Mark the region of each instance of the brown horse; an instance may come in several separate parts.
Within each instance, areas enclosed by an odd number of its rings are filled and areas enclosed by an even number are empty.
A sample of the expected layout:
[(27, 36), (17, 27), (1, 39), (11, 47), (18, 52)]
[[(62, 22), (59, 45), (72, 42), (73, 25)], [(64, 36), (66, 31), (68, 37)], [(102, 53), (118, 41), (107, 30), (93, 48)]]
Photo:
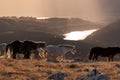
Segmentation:
[(105, 57), (107, 57), (108, 62), (109, 61), (113, 61), (113, 57), (117, 54), (120, 53), (120, 48), (118, 47), (109, 47), (105, 48), (97, 47), (93, 47), (90, 51), (89, 56), (89, 60), (98, 60), (98, 56)]

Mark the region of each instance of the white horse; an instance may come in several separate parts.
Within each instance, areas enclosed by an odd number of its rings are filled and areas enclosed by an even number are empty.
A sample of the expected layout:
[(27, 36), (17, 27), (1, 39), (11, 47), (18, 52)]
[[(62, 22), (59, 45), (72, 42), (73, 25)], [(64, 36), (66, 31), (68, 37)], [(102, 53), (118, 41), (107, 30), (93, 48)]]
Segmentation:
[(76, 54), (75, 46), (71, 45), (68, 45), (65, 44), (61, 45), (57, 45), (59, 46), (52, 45), (48, 45), (46, 48), (48, 54), (48, 58), (55, 59), (55, 60), (60, 59), (64, 59), (65, 58), (65, 54), (69, 52), (72, 52), (74, 56), (75, 52)]

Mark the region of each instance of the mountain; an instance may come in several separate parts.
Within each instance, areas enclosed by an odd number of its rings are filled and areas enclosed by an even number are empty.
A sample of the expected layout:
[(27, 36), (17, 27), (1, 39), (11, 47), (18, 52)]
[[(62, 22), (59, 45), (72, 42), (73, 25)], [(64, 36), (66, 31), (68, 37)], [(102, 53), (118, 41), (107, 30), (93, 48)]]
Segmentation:
[[(0, 42), (11, 41), (17, 39), (24, 40), (28, 39), (37, 40), (44, 40), (51, 37), (51, 38), (59, 36), (57, 37), (60, 37), (60, 35), (63, 39), (63, 34), (73, 31), (76, 31), (90, 29), (94, 29), (100, 27), (101, 25), (99, 24), (87, 21), (77, 18), (53, 18), (43, 19), (39, 19), (32, 17), (18, 17), (20, 18), (14, 17), (0, 17)], [(44, 38), (46, 39), (43, 39)]]
[(95, 32), (91, 35), (86, 38), (86, 41), (89, 41), (90, 43), (90, 41), (95, 44), (107, 46), (108, 45), (115, 46), (119, 45), (120, 47), (120, 36), (119, 38), (120, 30), (120, 20), (118, 20), (106, 26)]
[(99, 24), (87, 21), (77, 18), (55, 18), (41, 19), (37, 19), (33, 17), (18, 17), (20, 18), (12, 17), (0, 17), (0, 22), (1, 34), (2, 32), (15, 31), (23, 31), (38, 32), (45, 32), (55, 34), (63, 34), (73, 31), (79, 30), (94, 29), (100, 27), (101, 25)]

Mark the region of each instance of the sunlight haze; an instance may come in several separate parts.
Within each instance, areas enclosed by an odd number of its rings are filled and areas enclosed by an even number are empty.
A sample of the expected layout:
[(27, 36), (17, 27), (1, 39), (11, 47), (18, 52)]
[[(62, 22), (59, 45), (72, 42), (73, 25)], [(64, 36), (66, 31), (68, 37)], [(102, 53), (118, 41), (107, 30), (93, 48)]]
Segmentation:
[(91, 21), (100, 21), (104, 19), (111, 19), (118, 18), (119, 14), (120, 14), (120, 10), (119, 8), (120, 0), (28, 0), (0, 0), (0, 16), (15, 16), (19, 17), (22, 16), (39, 17), (70, 17), (79, 18)]
[(30, 1), (22, 0), (0, 0), (1, 1), (0, 4), (0, 16), (25, 16), (42, 17), (46, 17), (44, 16), (51, 17), (73, 17), (77, 18), (76, 17), (88, 20), (92, 20), (95, 21), (99, 20), (100, 17), (101, 19), (102, 13), (98, 3), (98, 0), (91, 0), (93, 1), (89, 0), (28, 0)]

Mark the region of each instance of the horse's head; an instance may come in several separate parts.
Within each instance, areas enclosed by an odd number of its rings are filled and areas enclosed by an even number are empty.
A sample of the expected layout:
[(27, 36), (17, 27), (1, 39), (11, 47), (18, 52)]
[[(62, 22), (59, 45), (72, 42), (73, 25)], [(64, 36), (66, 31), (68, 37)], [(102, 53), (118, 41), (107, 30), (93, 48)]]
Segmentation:
[(44, 59), (48, 57), (48, 55), (47, 51), (42, 48), (40, 48), (38, 49), (39, 55), (39, 57), (42, 59)]

